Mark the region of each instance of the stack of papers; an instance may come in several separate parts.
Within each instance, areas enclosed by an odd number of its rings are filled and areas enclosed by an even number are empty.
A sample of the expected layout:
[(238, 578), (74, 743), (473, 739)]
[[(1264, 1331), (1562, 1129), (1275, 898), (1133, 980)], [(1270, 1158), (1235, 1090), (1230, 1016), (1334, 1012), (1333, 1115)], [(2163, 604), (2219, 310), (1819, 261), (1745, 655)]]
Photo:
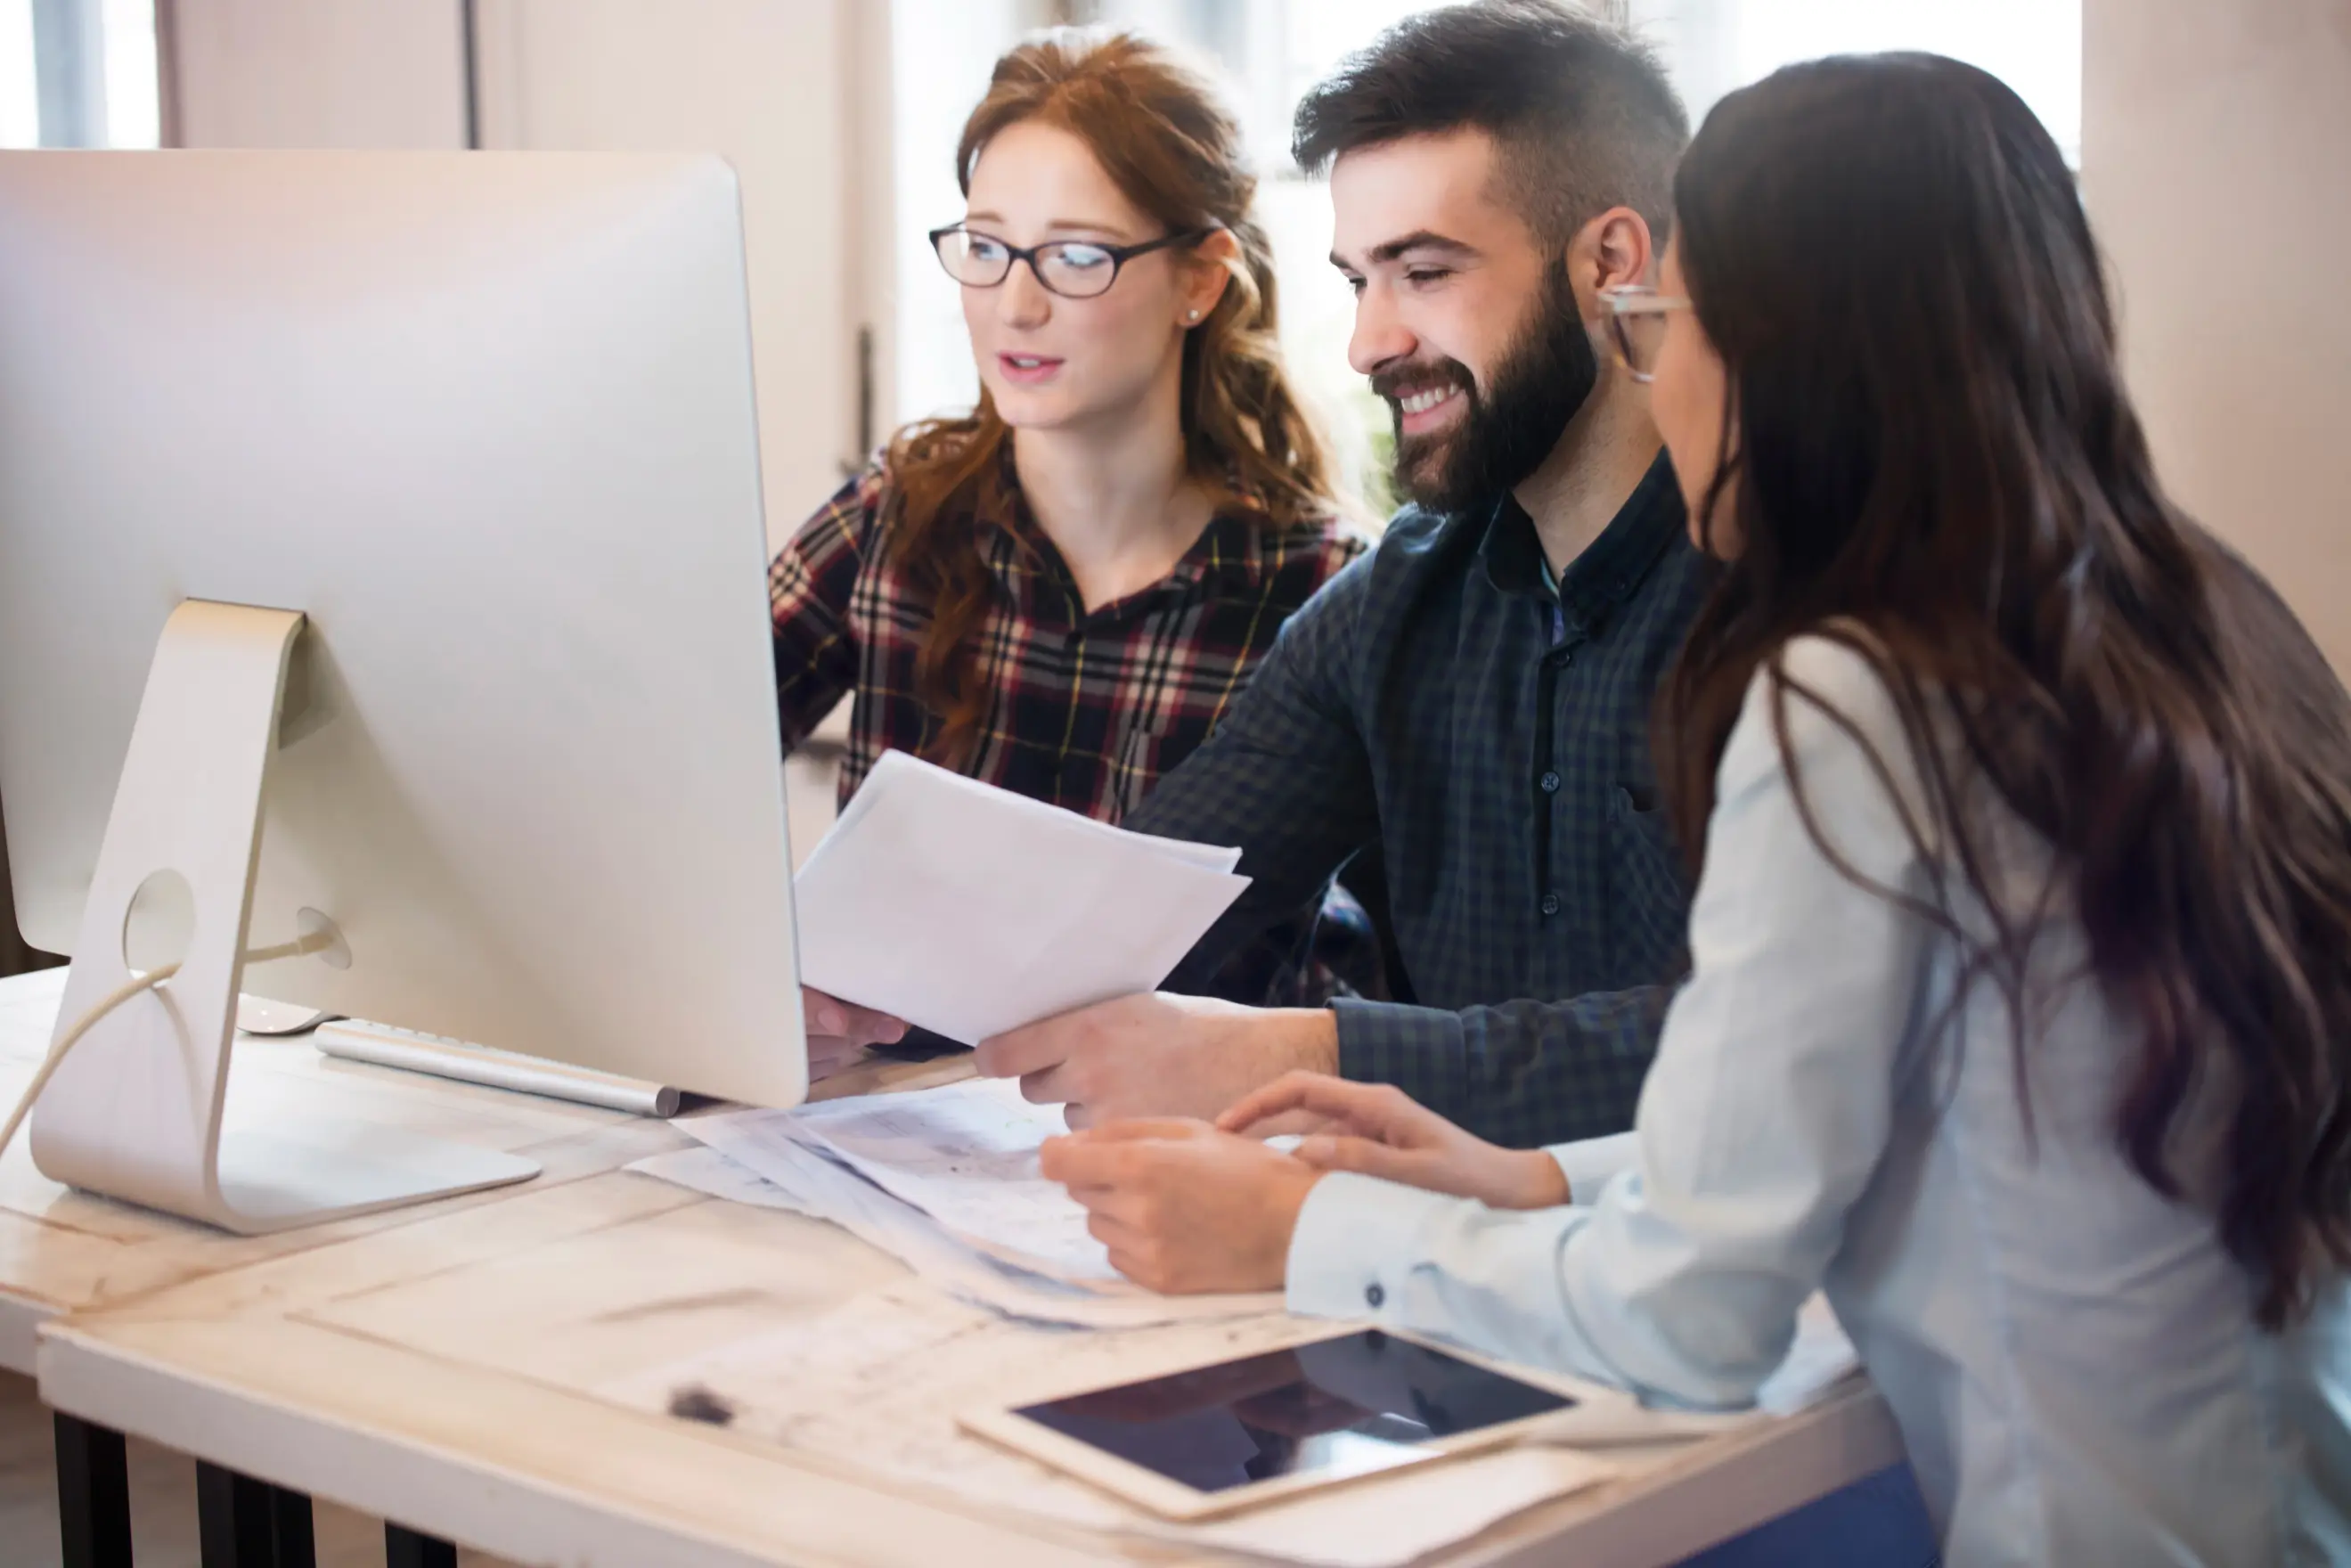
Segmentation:
[(939, 768), (900, 751), (886, 753), (794, 880), (800, 978), (807, 986), (967, 1044), (1089, 1004), (1155, 988), (1249, 884), (1234, 872), (1240, 852), (1134, 834)]
[[(947, 1293), (1008, 1317), (1042, 1324), (1114, 1329), (1279, 1314), (1280, 1294), (1165, 1297), (1123, 1281), (1086, 1227), (1085, 1210), (1038, 1171), (1037, 1150), (1063, 1127), (1058, 1107), (1029, 1104), (1012, 1081), (972, 1079), (927, 1090), (820, 1103), (790, 1112), (758, 1110), (694, 1115), (673, 1122), (705, 1146), (639, 1161), (627, 1168), (722, 1198), (796, 1212), (831, 1221), (899, 1260)], [(1858, 1356), (1822, 1296), (1805, 1302), (1789, 1355), (1758, 1393), (1756, 1410), (1786, 1416), (1818, 1402), (1860, 1374)], [(1637, 1147), (1628, 1134), (1567, 1147), (1579, 1192), (1630, 1167)], [(1697, 1435), (1750, 1418), (1754, 1412), (1711, 1414), (1652, 1411), (1656, 1435)]]
[(835, 1222), (961, 1298), (1026, 1321), (1091, 1327), (1118, 1327), (1222, 1319), (1279, 1311), (1279, 1294), (1165, 1298), (1119, 1278), (1102, 1245), (1087, 1232), (1084, 1209), (1038, 1172), (1038, 1147), (1062, 1127), (1059, 1108), (1029, 1104), (1012, 1082), (976, 1079), (928, 1090), (820, 1103), (792, 1112), (752, 1111), (696, 1115), (674, 1122), (705, 1147), (637, 1162), (632, 1169), (729, 1199), (792, 1210)]

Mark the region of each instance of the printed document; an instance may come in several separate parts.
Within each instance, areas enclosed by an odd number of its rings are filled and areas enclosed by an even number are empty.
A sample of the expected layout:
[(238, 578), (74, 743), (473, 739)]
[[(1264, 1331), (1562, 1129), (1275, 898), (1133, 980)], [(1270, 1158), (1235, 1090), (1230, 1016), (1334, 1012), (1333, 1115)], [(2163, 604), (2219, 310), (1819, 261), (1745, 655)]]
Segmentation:
[(884, 756), (794, 880), (802, 982), (967, 1044), (1084, 1005), (1155, 988), (1249, 884), (1234, 872), (1240, 852), (1138, 835), (973, 780), (898, 751)]

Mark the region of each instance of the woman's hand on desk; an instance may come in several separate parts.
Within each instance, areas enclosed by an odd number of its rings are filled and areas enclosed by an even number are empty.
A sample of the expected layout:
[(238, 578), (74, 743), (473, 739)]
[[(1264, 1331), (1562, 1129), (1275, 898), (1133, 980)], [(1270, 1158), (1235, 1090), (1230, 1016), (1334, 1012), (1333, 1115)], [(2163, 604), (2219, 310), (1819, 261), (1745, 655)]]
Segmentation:
[(1163, 1293), (1241, 1292), (1280, 1289), (1284, 1282), (1289, 1248), (1300, 1210), (1321, 1173), (1254, 1140), (1233, 1136), (1196, 1120), (1129, 1120), (1045, 1141), (1040, 1156), (1042, 1174), (1064, 1186), (1090, 1211), (1089, 1230), (1108, 1248), (1112, 1263), (1130, 1280)]
[(802, 990), (810, 1081), (817, 1082), (854, 1062), (869, 1045), (895, 1043), (906, 1035), (908, 1025), (892, 1016), (842, 1001), (820, 991), (803, 986)]
[(1304, 1134), (1294, 1152), (1300, 1161), (1317, 1169), (1352, 1171), (1439, 1192), (1476, 1198), (1494, 1207), (1535, 1208), (1569, 1203), (1569, 1185), (1558, 1163), (1543, 1150), (1516, 1151), (1488, 1143), (1417, 1103), (1394, 1085), (1354, 1082), (1322, 1074), (1293, 1071), (1236, 1103), (1218, 1118), (1219, 1129), (1254, 1137), (1282, 1130)]

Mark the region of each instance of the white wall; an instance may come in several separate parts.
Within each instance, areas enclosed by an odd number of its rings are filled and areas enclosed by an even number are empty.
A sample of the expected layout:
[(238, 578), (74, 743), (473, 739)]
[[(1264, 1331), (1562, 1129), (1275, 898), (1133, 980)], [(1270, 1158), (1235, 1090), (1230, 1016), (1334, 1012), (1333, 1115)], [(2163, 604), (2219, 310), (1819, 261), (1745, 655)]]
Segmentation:
[(479, 0), (481, 132), (485, 147), (576, 151), (717, 151), (736, 166), (743, 193), (768, 533), (779, 543), (840, 484), (844, 465), (856, 455), (856, 335), (864, 303), (852, 285), (852, 86), (860, 79), (847, 10), (859, 0)]
[(2275, 581), (2342, 672), (2351, 675), (2351, 293), (2343, 277), (2351, 256), (2351, 0), (2085, 0), (2084, 193), (2118, 285), (2127, 371), (2166, 483), (2183, 506), (2243, 550)]
[(465, 144), (465, 96), (458, 0), (158, 0), (162, 34), (167, 40), (168, 99), (179, 145), (193, 147), (462, 148)]

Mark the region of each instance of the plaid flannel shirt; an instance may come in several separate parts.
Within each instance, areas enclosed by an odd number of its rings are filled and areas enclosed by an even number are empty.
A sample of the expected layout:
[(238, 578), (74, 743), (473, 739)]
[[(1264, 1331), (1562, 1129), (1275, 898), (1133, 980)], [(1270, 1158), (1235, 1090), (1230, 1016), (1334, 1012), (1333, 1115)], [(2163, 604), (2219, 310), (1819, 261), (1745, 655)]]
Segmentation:
[(1650, 751), (1651, 698), (1707, 587), (1704, 558), (1688, 544), (1678, 486), (1663, 455), (1602, 536), (1550, 588), (1532, 519), (1510, 498), (1445, 517), (1406, 507), (1372, 556), (1353, 565), (1292, 622), (1227, 724), (1127, 821), (1136, 830), (1242, 846), (1251, 888), (1188, 958), (1173, 983), (1192, 988), (1231, 946), (1369, 845), (1384, 858), (1394, 1003), (1336, 1001), (1343, 1072), (1399, 1085), (1421, 1102), (1495, 1141), (1527, 1146), (1620, 1131), (1628, 1126), (1685, 947), (1688, 893), (1682, 862), (1661, 817)]
[[(1275, 532), (1247, 515), (1218, 515), (1165, 580), (1089, 613), (1064, 559), (1021, 505), (1008, 526), (973, 519), (996, 593), (977, 633), (984, 684), (992, 695), (965, 773), (1023, 795), (1116, 824), (1221, 722), (1287, 619), (1367, 545), (1336, 517)], [(940, 721), (916, 693), (916, 658), (932, 620), (926, 599), (887, 558), (889, 476), (878, 462), (848, 482), (772, 560), (769, 579), (778, 707), (787, 753), (847, 694), (854, 693), (851, 734), (838, 787), (844, 805), (887, 749), (922, 753)], [(1322, 879), (1317, 879), (1196, 988), (1254, 1003), (1320, 1000), (1332, 993), (1333, 976), (1306, 963)], [(1362, 910), (1345, 900), (1354, 929), (1335, 925), (1316, 942), (1315, 956), (1334, 956), (1351, 983), (1376, 975), (1376, 956)]]

